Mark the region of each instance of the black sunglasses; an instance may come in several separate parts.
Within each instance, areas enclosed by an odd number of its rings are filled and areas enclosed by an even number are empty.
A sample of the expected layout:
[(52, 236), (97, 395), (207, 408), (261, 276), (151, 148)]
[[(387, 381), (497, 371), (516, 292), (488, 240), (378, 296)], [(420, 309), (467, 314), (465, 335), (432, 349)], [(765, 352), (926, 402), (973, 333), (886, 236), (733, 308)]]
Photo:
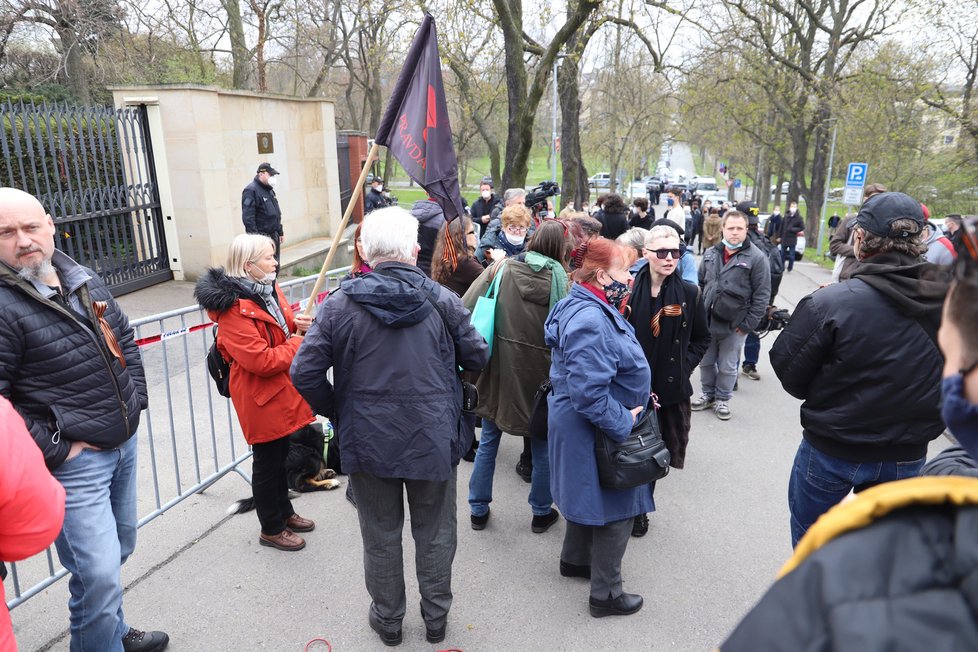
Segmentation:
[(645, 248), (645, 251), (656, 255), (657, 258), (664, 261), (670, 254), (674, 260), (678, 260), (684, 252), (684, 248), (668, 249), (653, 249)]

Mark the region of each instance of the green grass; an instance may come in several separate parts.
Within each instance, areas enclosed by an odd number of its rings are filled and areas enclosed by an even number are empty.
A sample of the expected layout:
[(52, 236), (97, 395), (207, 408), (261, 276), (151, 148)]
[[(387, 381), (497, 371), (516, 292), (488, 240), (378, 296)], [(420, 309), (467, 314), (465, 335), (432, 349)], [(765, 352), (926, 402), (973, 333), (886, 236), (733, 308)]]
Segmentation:
[(816, 255), (816, 248), (806, 248), (805, 250), (804, 259), (808, 261), (814, 262), (826, 269), (831, 270), (834, 268), (834, 261), (830, 259)]

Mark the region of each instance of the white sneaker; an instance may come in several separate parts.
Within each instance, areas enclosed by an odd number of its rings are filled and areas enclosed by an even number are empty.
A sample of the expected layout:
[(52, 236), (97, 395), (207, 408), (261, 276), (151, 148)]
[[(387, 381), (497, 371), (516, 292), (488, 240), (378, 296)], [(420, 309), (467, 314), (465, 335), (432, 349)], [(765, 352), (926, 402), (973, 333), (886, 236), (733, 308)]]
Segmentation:
[(715, 414), (719, 419), (723, 420), (727, 420), (731, 418), (731, 412), (728, 406), (728, 402), (724, 400), (716, 400), (714, 404), (714, 410)]
[(714, 406), (715, 398), (704, 394), (691, 402), (691, 410), (696, 411), (705, 410)]

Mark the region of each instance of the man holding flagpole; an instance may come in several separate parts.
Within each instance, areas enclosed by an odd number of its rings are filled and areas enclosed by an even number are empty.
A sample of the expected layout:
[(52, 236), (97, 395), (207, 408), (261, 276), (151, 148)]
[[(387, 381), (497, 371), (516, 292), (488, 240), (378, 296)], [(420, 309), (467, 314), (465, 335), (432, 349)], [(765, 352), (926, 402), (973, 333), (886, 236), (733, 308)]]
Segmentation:
[[(341, 457), (356, 498), (364, 555), (365, 584), (372, 600), (367, 621), (388, 647), (401, 644), (406, 604), (402, 547), (405, 492), (410, 512), (422, 613), (429, 644), (444, 641), (452, 599), (452, 566), (457, 545), (456, 500), (457, 465), (472, 436), (461, 426), (462, 390), (458, 370), (479, 371), (488, 361), (488, 344), (470, 324), (470, 317), (457, 295), (431, 280), (418, 267), (418, 221), (402, 208), (390, 207), (374, 211), (361, 227), (360, 243), (372, 273), (344, 281), (323, 303), (293, 362), (291, 372), (294, 386), (317, 412), (330, 418), (342, 440)], [(411, 47), (376, 138), (376, 143), (387, 146), (412, 178), (425, 188), (450, 221), (462, 213), (455, 154), (448, 119), (433, 19), (426, 15)], [(458, 264), (452, 240), (447, 238), (445, 262)], [(334, 384), (326, 375), (332, 368)]]

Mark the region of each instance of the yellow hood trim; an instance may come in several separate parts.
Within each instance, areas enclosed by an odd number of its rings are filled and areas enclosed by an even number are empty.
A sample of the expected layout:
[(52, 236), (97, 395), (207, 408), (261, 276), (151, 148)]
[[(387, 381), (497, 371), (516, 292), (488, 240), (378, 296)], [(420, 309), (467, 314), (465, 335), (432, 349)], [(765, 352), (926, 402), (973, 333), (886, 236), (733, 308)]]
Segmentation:
[(958, 476), (925, 476), (881, 484), (861, 492), (852, 499), (837, 505), (821, 516), (800, 541), (792, 556), (779, 572), (778, 578), (785, 576), (800, 565), (807, 557), (832, 540), (847, 532), (864, 527), (892, 512), (908, 506), (950, 504), (962, 506), (969, 505), (978, 505), (978, 479)]

